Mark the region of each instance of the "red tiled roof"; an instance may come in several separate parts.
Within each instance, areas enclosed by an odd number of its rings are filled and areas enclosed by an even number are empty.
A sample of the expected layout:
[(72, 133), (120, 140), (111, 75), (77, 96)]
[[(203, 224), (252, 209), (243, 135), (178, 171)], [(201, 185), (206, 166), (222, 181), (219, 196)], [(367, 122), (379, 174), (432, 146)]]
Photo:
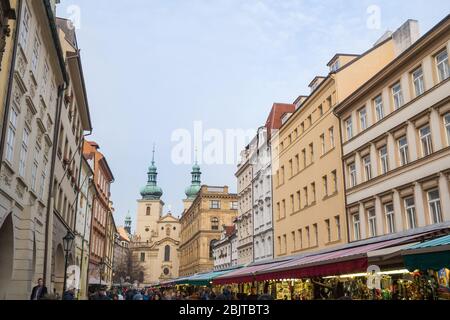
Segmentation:
[(235, 231), (236, 229), (234, 225), (232, 226), (226, 226), (224, 227), (225, 231), (225, 235), (227, 236), (231, 236)]
[(295, 110), (295, 105), (293, 104), (278, 103), (274, 103), (271, 111), (265, 125), (267, 129), (269, 137), (269, 139), (271, 135), (271, 131), (275, 129), (280, 129), (282, 125), (282, 120), (281, 120), (284, 114), (289, 113), (293, 113)]

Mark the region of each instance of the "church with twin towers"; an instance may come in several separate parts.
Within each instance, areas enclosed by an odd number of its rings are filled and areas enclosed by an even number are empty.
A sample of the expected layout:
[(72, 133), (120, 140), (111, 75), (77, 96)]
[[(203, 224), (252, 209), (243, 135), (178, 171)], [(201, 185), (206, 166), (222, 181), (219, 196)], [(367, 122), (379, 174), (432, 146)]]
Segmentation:
[[(137, 201), (136, 224), (136, 228), (134, 237), (130, 247), (132, 254), (133, 268), (138, 270), (139, 276), (139, 283), (149, 285), (179, 277), (180, 251), (179, 253), (181, 226), (180, 221), (177, 217), (173, 216), (170, 210), (165, 210), (163, 199), (163, 189), (158, 185), (157, 178), (158, 174), (155, 159), (155, 147), (153, 151), (152, 161), (147, 173), (147, 183), (140, 191), (141, 198)], [(183, 201), (186, 211), (201, 189), (201, 174), (200, 167), (196, 160), (191, 172), (192, 178), (191, 185), (185, 189), (186, 197)]]

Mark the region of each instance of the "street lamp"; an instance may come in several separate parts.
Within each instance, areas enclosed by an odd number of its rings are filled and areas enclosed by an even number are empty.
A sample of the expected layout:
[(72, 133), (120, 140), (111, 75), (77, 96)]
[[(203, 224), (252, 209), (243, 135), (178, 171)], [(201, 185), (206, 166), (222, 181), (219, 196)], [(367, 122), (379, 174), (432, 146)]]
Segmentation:
[(71, 251), (75, 237), (74, 236), (70, 231), (67, 231), (67, 233), (63, 240), (65, 255), (65, 266), (64, 273), (63, 292), (63, 296), (66, 291), (67, 281), (67, 274), (68, 262), (69, 252)]

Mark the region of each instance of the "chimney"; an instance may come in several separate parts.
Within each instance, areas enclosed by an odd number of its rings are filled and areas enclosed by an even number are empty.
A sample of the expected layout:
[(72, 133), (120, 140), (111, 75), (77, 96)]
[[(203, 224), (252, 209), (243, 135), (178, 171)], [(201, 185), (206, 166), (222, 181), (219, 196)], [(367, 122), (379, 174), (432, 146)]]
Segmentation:
[(416, 20), (409, 19), (400, 27), (392, 34), (393, 42), (394, 40), (395, 55), (398, 56), (416, 42), (420, 37), (419, 22)]

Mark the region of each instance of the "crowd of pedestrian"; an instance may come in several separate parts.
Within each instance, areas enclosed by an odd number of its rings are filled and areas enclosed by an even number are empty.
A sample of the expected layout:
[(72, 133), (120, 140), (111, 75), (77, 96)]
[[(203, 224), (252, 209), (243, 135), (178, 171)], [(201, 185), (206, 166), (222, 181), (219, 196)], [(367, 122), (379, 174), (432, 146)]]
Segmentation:
[(191, 291), (179, 290), (172, 288), (163, 289), (149, 288), (144, 289), (128, 288), (111, 288), (111, 290), (106, 292), (105, 288), (101, 288), (96, 292), (90, 295), (89, 300), (139, 300), (143, 301), (164, 300), (237, 300), (273, 300), (272, 296), (268, 295), (258, 295), (254, 293), (248, 295), (232, 292), (229, 287), (224, 288), (221, 292), (216, 292), (216, 289), (206, 288)]

